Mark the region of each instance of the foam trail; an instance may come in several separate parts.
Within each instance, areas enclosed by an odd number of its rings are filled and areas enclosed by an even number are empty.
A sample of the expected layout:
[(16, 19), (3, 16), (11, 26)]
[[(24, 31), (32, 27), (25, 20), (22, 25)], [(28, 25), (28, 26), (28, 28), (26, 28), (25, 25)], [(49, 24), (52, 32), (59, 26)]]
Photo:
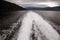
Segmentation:
[[(23, 20), (22, 20), (22, 25), (21, 25), (21, 28), (19, 29), (18, 37), (17, 40), (30, 40), (30, 36), (31, 36), (32, 30), (31, 30), (33, 27), (32, 28), (33, 20), (34, 20), (34, 25), (37, 25), (37, 27), (36, 26), (34, 26), (35, 29), (33, 30), (37, 31), (36, 28), (38, 28), (42, 34), (49, 40), (59, 40), (59, 35), (58, 32), (55, 29), (53, 29), (53, 27), (47, 22), (42, 17), (42, 16), (39, 15), (37, 13), (30, 11), (26, 14), (26, 16), (23, 18)], [(38, 39), (37, 40), (42, 40), (41, 35), (39, 34), (39, 32), (37, 33), (38, 35), (35, 36), (38, 36)], [(39, 38), (40, 37), (40, 39)], [(35, 32), (36, 33), (36, 32)]]
[(33, 17), (35, 21), (35, 26), (36, 24), (38, 28), (45, 37), (49, 40), (59, 40), (59, 35), (57, 31), (46, 21), (41, 17), (43, 16), (36, 14), (38, 13), (34, 14), (36, 13), (33, 13)]
[(32, 27), (32, 14), (28, 13), (29, 14), (25, 14), (27, 15), (23, 18), (21, 27), (19, 31), (19, 34), (17, 40), (30, 40), (30, 36)]

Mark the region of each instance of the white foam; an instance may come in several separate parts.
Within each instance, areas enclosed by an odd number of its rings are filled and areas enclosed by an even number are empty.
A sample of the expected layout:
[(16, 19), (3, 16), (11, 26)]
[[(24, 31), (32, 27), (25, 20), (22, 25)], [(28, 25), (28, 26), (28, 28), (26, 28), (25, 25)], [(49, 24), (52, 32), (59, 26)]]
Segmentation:
[[(54, 29), (53, 28), (50, 24), (43, 19), (42, 16), (41, 16), (38, 14), (34, 12), (30, 11), (29, 11), (24, 18), (23, 18), (21, 27), (19, 31), (17, 40), (30, 40), (30, 36), (32, 31), (31, 32), (33, 21), (33, 19), (35, 23), (33, 24), (37, 25), (37, 27), (43, 34), (48, 40), (59, 40), (59, 36), (58, 32)], [(34, 27), (35, 27), (35, 26), (34, 25)], [(35, 30), (36, 30), (36, 29), (35, 28)], [(39, 35), (38, 34), (38, 36), (39, 36)]]

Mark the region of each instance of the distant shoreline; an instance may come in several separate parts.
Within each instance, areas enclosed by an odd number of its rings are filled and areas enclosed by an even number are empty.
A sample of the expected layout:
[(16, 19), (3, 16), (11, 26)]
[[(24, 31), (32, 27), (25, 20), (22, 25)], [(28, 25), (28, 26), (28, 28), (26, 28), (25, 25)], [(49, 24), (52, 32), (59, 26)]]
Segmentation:
[(56, 6), (58, 7), (47, 7), (43, 8), (37, 7), (26, 7), (26, 9), (31, 10), (41, 10), (52, 11), (60, 11), (60, 6)]

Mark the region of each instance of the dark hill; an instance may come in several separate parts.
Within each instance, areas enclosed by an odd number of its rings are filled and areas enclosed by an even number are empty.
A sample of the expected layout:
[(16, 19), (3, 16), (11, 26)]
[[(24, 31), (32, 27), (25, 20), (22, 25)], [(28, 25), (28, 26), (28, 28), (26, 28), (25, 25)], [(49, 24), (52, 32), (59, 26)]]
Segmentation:
[(49, 11), (60, 11), (60, 6), (56, 6), (58, 7), (47, 7), (43, 8), (39, 7), (26, 7), (26, 9), (31, 10), (42, 10), (46, 11), (44, 10)]
[(15, 4), (5, 1), (0, 1), (0, 12), (3, 11), (16, 11), (21, 10), (25, 10), (25, 9)]

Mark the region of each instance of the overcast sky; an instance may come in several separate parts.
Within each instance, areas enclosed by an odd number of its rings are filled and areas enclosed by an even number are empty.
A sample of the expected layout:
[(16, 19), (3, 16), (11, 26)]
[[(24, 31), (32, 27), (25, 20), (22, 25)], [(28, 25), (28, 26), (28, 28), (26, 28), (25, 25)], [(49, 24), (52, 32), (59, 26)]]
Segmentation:
[[(34, 6), (34, 7), (46, 7), (46, 6), (51, 6), (51, 7), (56, 5), (60, 5), (60, 0), (5, 0), (15, 4), (14, 3), (20, 6), (24, 7), (24, 8), (29, 6)], [(53, 3), (50, 3), (48, 4), (48, 2), (52, 2), (53, 1)], [(41, 2), (43, 2), (43, 5), (40, 4)], [(26, 2), (28, 5), (25, 4), (24, 2)], [(31, 2), (31, 4), (28, 3)], [(38, 2), (36, 3), (36, 2)], [(33, 2), (33, 3), (32, 3)], [(35, 3), (34, 3), (35, 2)], [(45, 2), (45, 3), (44, 3)], [(37, 4), (38, 3), (38, 4)]]
[(9, 1), (23, 1), (27, 2), (27, 1), (31, 2), (34, 1), (32, 2), (38, 1), (39, 2), (44, 1), (42, 2), (47, 1), (60, 1), (60, 0), (6, 0)]

